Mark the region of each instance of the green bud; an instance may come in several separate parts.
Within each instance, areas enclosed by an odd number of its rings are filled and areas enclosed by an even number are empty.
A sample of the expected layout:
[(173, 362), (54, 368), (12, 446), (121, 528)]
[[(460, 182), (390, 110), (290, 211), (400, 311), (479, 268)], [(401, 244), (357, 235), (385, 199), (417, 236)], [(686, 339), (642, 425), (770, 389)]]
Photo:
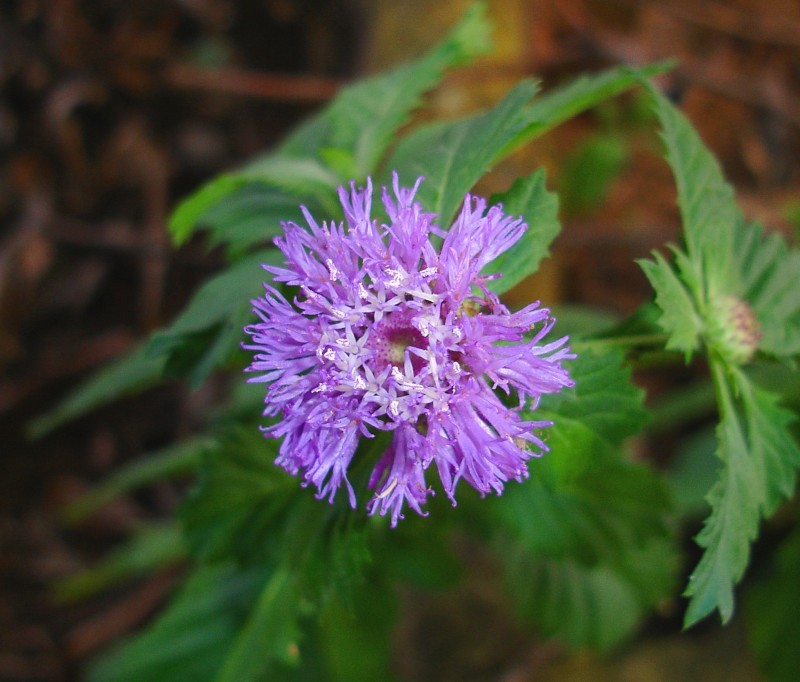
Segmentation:
[(706, 316), (708, 345), (715, 349), (727, 360), (735, 364), (741, 365), (751, 360), (757, 349), (762, 335), (757, 317), (749, 304), (733, 295), (719, 296), (711, 302)]

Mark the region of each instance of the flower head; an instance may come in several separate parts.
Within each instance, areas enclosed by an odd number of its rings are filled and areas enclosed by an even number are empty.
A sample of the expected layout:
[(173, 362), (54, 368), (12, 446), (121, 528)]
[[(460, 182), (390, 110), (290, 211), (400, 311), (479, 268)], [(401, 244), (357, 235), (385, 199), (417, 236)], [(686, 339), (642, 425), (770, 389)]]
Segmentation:
[[(265, 294), (252, 302), (259, 321), (245, 328), (252, 341), (244, 347), (255, 354), (248, 371), (257, 374), (250, 381), (268, 383), (264, 414), (280, 419), (263, 430), (268, 437), (283, 438), (276, 463), (318, 489), (318, 497), (332, 499), (343, 486), (355, 508), (356, 496), (347, 474), (361, 437), (372, 438), (379, 431), (391, 432), (390, 444), (374, 465), (368, 486), (375, 491), (367, 506), (370, 514), (390, 515), (394, 526), (407, 506), (420, 514), (431, 490), (426, 482), (427, 469), (434, 466), (453, 505), (457, 483), (462, 479), (482, 493), (502, 492), (505, 482), (527, 478), (527, 459), (548, 450), (536, 431), (551, 424), (522, 418), (522, 407), (535, 408), (541, 396), (573, 384), (561, 362), (572, 357), (565, 338), (543, 342), (555, 320), (536, 302), (512, 314), (488, 288), (480, 270), (520, 239), (527, 226), (521, 219), (505, 216), (500, 205), (487, 209), (485, 200), (468, 195), (452, 227), (444, 233), (414, 198), (421, 179), (411, 188), (401, 188), (395, 174), (392, 194), (384, 187), (382, 200), (389, 221), (384, 225), (371, 217), (372, 185), (338, 189), (345, 222), (320, 224), (303, 208), (308, 229), (286, 222), (284, 236), (274, 241), (285, 257), (284, 267), (265, 266), (275, 282), (298, 288), (291, 303), (273, 285), (265, 284)], [(443, 238), (438, 252), (429, 238), (433, 235)]]

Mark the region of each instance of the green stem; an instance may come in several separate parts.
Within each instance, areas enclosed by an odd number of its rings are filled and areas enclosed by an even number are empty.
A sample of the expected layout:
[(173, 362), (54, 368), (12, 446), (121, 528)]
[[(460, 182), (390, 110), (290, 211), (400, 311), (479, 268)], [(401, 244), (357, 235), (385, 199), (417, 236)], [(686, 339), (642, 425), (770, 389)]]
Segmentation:
[(641, 346), (653, 346), (660, 350), (662, 349), (668, 338), (667, 334), (658, 333), (654, 334), (645, 334), (619, 337), (573, 341), (571, 347), (577, 351), (618, 347)]

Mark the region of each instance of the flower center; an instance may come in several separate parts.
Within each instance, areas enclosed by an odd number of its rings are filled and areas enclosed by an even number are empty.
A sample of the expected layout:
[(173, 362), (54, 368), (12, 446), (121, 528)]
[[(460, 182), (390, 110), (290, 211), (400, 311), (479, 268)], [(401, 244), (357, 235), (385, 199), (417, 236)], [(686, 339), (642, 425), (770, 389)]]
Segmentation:
[[(427, 348), (427, 342), (421, 333), (411, 325), (411, 315), (396, 312), (383, 318), (376, 326), (368, 344), (376, 353), (377, 362), (382, 366), (389, 364), (400, 368), (404, 365), (406, 348), (413, 347), (423, 349)], [(412, 354), (411, 359), (415, 370), (419, 370), (424, 361)]]

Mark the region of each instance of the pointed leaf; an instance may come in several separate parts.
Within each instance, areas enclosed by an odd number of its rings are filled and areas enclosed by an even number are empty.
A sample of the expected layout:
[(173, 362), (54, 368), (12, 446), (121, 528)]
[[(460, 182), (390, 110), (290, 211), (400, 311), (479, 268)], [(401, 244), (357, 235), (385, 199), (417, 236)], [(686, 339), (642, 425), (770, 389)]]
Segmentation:
[[(788, 431), (788, 426), (796, 416), (778, 405), (775, 396), (753, 385), (745, 375), (738, 371), (730, 375), (715, 362), (712, 366), (720, 402), (721, 422), (718, 431), (718, 455), (723, 464), (719, 479), (707, 498), (713, 510), (696, 540), (706, 551), (691, 576), (685, 595), (692, 597), (685, 617), (686, 626), (690, 626), (717, 608), (724, 623), (729, 620), (734, 609), (733, 587), (741, 579), (748, 562), (750, 544), (757, 534), (761, 518), (773, 512), (779, 503), (794, 491), (797, 469), (800, 464), (800, 447)], [(734, 394), (742, 397), (741, 408), (734, 402)]]
[[(402, 182), (412, 181), (421, 175), (426, 178), (416, 197), (425, 208), (437, 214), (443, 227), (448, 226), (457, 209), (464, 200), (464, 196), (474, 185), (499, 159), (503, 150), (525, 126), (520, 114), (535, 92), (535, 85), (531, 82), (523, 82), (515, 88), (499, 103), (489, 111), (453, 122), (440, 122), (420, 127), (401, 140), (386, 166), (389, 171), (397, 171)], [(391, 184), (388, 175), (384, 179), (384, 184)]]
[(549, 256), (549, 246), (560, 230), (560, 224), (558, 220), (558, 196), (546, 189), (544, 171), (540, 170), (530, 176), (518, 179), (506, 193), (491, 198), (491, 204), (502, 203), (505, 214), (513, 216), (520, 215), (528, 223), (528, 228), (519, 241), (508, 251), (500, 255), (483, 270), (483, 274), (502, 273), (502, 277), (489, 282), (488, 287), (498, 294), (504, 293), (536, 271), (542, 258)]
[(88, 678), (92, 682), (140, 682), (144, 680), (169, 680), (173, 682), (194, 682), (213, 678), (214, 672), (220, 668), (257, 595), (263, 580), (264, 567), (260, 566), (244, 571), (230, 563), (199, 568), (188, 579), (166, 609), (148, 629), (106, 653), (92, 665)]
[(459, 24), (438, 47), (422, 58), (388, 72), (362, 81), (344, 90), (327, 111), (332, 134), (329, 145), (335, 149), (349, 153), (353, 160), (352, 173), (346, 177), (361, 180), (374, 171), (377, 163), (394, 137), (397, 130), (406, 122), (411, 111), (420, 105), (421, 96), (440, 81), (445, 69), (465, 62), (490, 50), (491, 46), (485, 4), (474, 4)]
[(596, 74), (581, 76), (566, 84), (552, 89), (538, 97), (526, 108), (523, 114), (527, 125), (512, 144), (514, 148), (541, 136), (561, 123), (641, 83), (641, 79), (649, 77), (668, 70), (673, 66), (669, 63), (648, 65), (637, 69), (629, 67), (615, 67)]
[(670, 335), (665, 348), (683, 352), (688, 362), (693, 352), (699, 347), (702, 322), (696, 312), (691, 296), (672, 268), (659, 252), (653, 252), (654, 261), (644, 260), (637, 261), (647, 277), (655, 292), (657, 304), (661, 310), (659, 325)]
[(265, 264), (278, 264), (283, 258), (279, 250), (273, 248), (250, 255), (209, 279), (195, 294), (187, 306), (169, 327), (154, 334), (148, 346), (148, 352), (154, 357), (169, 356), (168, 372), (179, 376), (190, 375), (193, 387), (199, 386), (213, 369), (227, 359), (239, 346), (243, 337), (243, 328), (251, 316), (250, 299), (257, 296), (268, 276), (261, 266)]
[(300, 615), (300, 596), (297, 591), (294, 577), (288, 566), (282, 565), (269, 576), (246, 622), (227, 653), (224, 663), (215, 678), (216, 682), (239, 682), (243, 680), (265, 679), (278, 661), (290, 662), (297, 657), (296, 644), (299, 633), (297, 621)]
[(147, 351), (145, 346), (140, 346), (132, 352), (102, 368), (81, 384), (51, 411), (33, 421), (29, 426), (29, 436), (36, 438), (43, 436), (59, 426), (114, 400), (137, 392), (154, 385), (162, 378), (165, 366), (165, 358), (151, 356)]
[(736, 230), (742, 223), (741, 214), (735, 202), (732, 188), (724, 179), (718, 162), (704, 144), (691, 124), (664, 96), (648, 83), (647, 87), (654, 101), (656, 113), (661, 124), (667, 159), (673, 171), (678, 191), (678, 197), (689, 259), (701, 276), (699, 280), (701, 291), (694, 292), (698, 300), (706, 302), (717, 293), (735, 293), (738, 288), (738, 276), (734, 268), (734, 242)]

